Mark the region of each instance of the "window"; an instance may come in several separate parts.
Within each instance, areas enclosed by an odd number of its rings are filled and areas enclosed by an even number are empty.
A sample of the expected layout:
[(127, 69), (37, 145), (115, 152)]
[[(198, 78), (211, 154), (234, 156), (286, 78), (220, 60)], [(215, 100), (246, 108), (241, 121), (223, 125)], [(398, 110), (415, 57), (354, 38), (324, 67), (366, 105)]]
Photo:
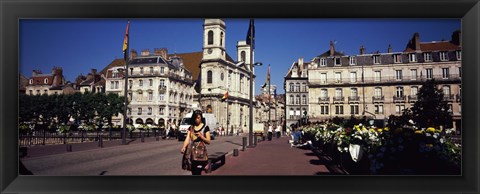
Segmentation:
[(163, 107), (159, 107), (159, 113), (160, 115), (164, 115), (165, 113), (164, 114), (165, 109)]
[[(115, 81), (115, 89), (119, 89), (119, 81)], [(99, 91), (100, 91), (100, 90), (99, 89)]]
[(336, 65), (341, 65), (341, 59), (339, 58), (334, 58), (335, 64)]
[(160, 73), (163, 74), (165, 73), (165, 68), (163, 67), (160, 68)]
[(393, 55), (394, 63), (401, 63), (401, 55), (399, 54), (395, 54)]
[(30, 79), (29, 82), (29, 84), (33, 84), (33, 79)]
[(153, 74), (154, 73), (153, 68), (154, 67), (149, 67), (150, 73), (151, 74)]
[(462, 68), (460, 67), (458, 67), (459, 75), (460, 79), (462, 76)]
[(33, 95), (33, 90), (29, 90), (29, 94), (32, 95)]
[(461, 60), (462, 59), (461, 52), (462, 51), (456, 51), (456, 56), (457, 60)]
[(453, 112), (453, 108), (452, 104), (448, 104), (447, 107), (448, 105), (448, 112)]
[(404, 96), (404, 92), (403, 87), (396, 87), (396, 97), (403, 97)]
[(148, 115), (152, 115), (152, 108), (150, 107), (148, 107), (147, 115), (148, 113)]
[(418, 87), (416, 86), (412, 86), (411, 89), (411, 94), (412, 96), (416, 96), (418, 92)]
[(290, 109), (289, 114), (290, 119), (293, 119), (294, 117), (294, 109)]
[(149, 79), (149, 86), (153, 86), (153, 80), (151, 79)]
[(335, 92), (335, 97), (342, 97), (342, 89), (341, 88), (337, 88)]
[(396, 80), (402, 80), (402, 70), (396, 70)]
[(131, 108), (127, 108), (127, 115), (131, 115)]
[(142, 115), (142, 108), (138, 108), (138, 115)]
[(417, 69), (411, 69), (411, 80), (416, 80), (417, 78)]
[(373, 63), (375, 64), (379, 64), (380, 62), (380, 56), (378, 55), (374, 55), (373, 58)]
[(48, 84), (48, 78), (45, 78), (44, 80), (44, 84)]
[(374, 92), (375, 97), (381, 97), (382, 95), (382, 88), (378, 87), (375, 88), (375, 94)]
[(296, 87), (295, 90), (296, 92), (300, 92), (300, 83), (296, 83)]
[(115, 82), (111, 81), (111, 87), (109, 88), (114, 89), (114, 83)]
[(322, 84), (326, 84), (327, 80), (327, 73), (321, 73), (320, 77), (321, 81)]
[(88, 88), (84, 88), (84, 92), (88, 92), (89, 91)]
[(300, 104), (300, 95), (297, 95), (296, 98), (296, 104)]
[(374, 71), (374, 81), (381, 81), (381, 71)]
[(139, 80), (139, 86), (142, 87), (143, 85), (143, 80)]
[(128, 94), (128, 100), (131, 101), (132, 99), (132, 93), (130, 91)]
[(223, 46), (223, 41), (224, 35), (222, 31), (220, 34), (221, 39), (220, 37), (220, 46)]
[(40, 90), (36, 90), (36, 94), (39, 95), (40, 95)]
[(342, 83), (341, 76), (341, 72), (336, 72), (335, 75), (335, 83)]
[(241, 61), (246, 62), (246, 52), (245, 51), (241, 51)]
[(326, 66), (326, 59), (325, 58), (321, 58), (320, 61), (320, 66)]
[(290, 88), (290, 92), (294, 92), (294, 84), (292, 83), (289, 84)]
[(343, 105), (336, 105), (335, 108), (335, 114), (344, 114), (343, 107)]
[(395, 110), (397, 111), (394, 113), (398, 114), (401, 114), (405, 108), (405, 105), (396, 105), (395, 107), (397, 108)]
[(442, 78), (444, 79), (448, 79), (449, 77), (449, 68), (442, 68)]
[(294, 104), (294, 96), (292, 95), (290, 95), (290, 104)]
[(153, 92), (149, 91), (151, 92), (148, 92), (148, 100), (151, 101), (153, 100)]
[(349, 64), (351, 65), (355, 65), (356, 64), (356, 60), (355, 57), (349, 57)]
[(351, 88), (351, 97), (354, 97), (358, 96), (358, 92), (357, 88)]
[(359, 106), (357, 105), (351, 105), (350, 108), (351, 112), (349, 113), (353, 115), (354, 114), (359, 114)]
[(160, 82), (160, 86), (163, 87), (165, 86), (165, 80), (161, 79)]
[(129, 80), (129, 89), (131, 89), (133, 85), (133, 80)]
[(47, 94), (48, 91), (46, 90), (44, 90), (44, 94)]
[(357, 82), (357, 76), (356, 72), (350, 72), (350, 82)]
[(308, 88), (306, 83), (302, 83), (303, 92), (307, 92)]
[(442, 87), (442, 89), (444, 96), (448, 98), (450, 95), (450, 86), (446, 85)]
[(448, 59), (447, 52), (443, 51), (439, 53), (440, 55), (440, 60), (443, 61), (447, 61)]
[(415, 53), (411, 53), (407, 56), (409, 56), (409, 62), (416, 62), (417, 61), (416, 56), (416, 54)]
[(328, 115), (329, 113), (329, 106), (327, 105), (324, 105), (320, 106), (320, 114), (324, 115)]
[(143, 67), (140, 67), (140, 74), (144, 74), (144, 70)]
[(302, 98), (302, 104), (307, 104), (307, 99), (306, 95), (303, 95)]
[(117, 78), (118, 76), (118, 72), (112, 72), (112, 78)]
[(426, 53), (423, 53), (424, 57), (424, 60), (427, 62), (432, 61), (432, 57), (430, 52)]
[(432, 79), (433, 77), (433, 69), (431, 68), (427, 68), (426, 71), (426, 78), (428, 79)]
[(328, 97), (328, 94), (327, 89), (322, 89), (321, 92), (321, 97), (324, 98)]
[(164, 101), (164, 94), (159, 94), (159, 101)]
[(375, 105), (375, 114), (383, 114), (383, 105)]
[(212, 45), (213, 43), (213, 35), (214, 37), (213, 31), (208, 31), (208, 45)]
[(208, 70), (210, 71), (207, 71), (207, 83), (211, 84), (212, 82), (212, 77), (213, 77), (212, 73), (213, 75), (212, 71)]

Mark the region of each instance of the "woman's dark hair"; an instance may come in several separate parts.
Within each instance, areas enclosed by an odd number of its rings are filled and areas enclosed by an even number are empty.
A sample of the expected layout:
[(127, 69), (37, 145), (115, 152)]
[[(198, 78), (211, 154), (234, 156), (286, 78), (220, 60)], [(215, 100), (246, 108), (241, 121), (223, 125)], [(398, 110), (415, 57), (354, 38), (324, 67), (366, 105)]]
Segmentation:
[(191, 118), (190, 119), (190, 124), (193, 125), (195, 124), (195, 120), (198, 115), (200, 115), (202, 123), (203, 121), (204, 123), (204, 117), (203, 119), (202, 111), (198, 110), (197, 110), (195, 111), (194, 111)]

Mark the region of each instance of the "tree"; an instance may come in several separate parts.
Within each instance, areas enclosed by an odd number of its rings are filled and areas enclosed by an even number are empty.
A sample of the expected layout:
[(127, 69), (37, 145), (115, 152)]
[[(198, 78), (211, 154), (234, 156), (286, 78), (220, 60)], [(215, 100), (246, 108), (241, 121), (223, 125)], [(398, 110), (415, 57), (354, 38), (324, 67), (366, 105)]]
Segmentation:
[(449, 110), (448, 104), (444, 99), (444, 95), (442, 90), (438, 89), (434, 79), (426, 81), (419, 90), (418, 95), (418, 100), (411, 109), (411, 113), (412, 119), (415, 123), (417, 127), (422, 128), (444, 126), (450, 126), (452, 122), (452, 116)]

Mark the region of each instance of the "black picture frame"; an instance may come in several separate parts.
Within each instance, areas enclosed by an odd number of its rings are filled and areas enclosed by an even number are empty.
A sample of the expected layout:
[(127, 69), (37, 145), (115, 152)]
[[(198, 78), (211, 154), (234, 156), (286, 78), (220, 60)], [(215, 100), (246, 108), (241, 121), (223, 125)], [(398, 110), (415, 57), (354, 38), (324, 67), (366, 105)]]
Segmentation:
[[(480, 7), (478, 0), (348, 0), (329, 1), (325, 0), (306, 0), (302, 1), (286, 0), (237, 1), (233, 0), (203, 0), (199, 1), (183, 0), (171, 1), (137, 0), (113, 0), (93, 1), (65, 0), (61, 1), (43, 0), (34, 1), (26, 0), (10, 1), (0, 0), (1, 26), (0, 85), (0, 192), (5, 193), (123, 193), (243, 193), (247, 192), (260, 193), (399, 193), (479, 193), (479, 187), (479, 119), (479, 83)], [(202, 177), (178, 176), (18, 176), (17, 120), (18, 116), (18, 47), (19, 19), (24, 18), (214, 18), (212, 17), (245, 18), (427, 18), (462, 18), (463, 59), (462, 64), (463, 105), (462, 110), (463, 145), (462, 176), (286, 176), (212, 176)]]

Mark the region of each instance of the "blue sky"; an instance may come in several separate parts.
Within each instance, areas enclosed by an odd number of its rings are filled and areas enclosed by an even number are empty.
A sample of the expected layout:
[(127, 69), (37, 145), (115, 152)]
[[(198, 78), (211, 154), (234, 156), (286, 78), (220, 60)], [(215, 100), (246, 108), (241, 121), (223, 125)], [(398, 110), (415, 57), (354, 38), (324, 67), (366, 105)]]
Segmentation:
[[(291, 65), (301, 57), (306, 61), (328, 50), (330, 41), (336, 41), (336, 51), (341, 51), (348, 55), (358, 54), (360, 46), (364, 45), (367, 53), (379, 51), (385, 53), (390, 43), (394, 52), (403, 51), (409, 40), (415, 32), (419, 32), (421, 42), (445, 40), (450, 40), (453, 31), (461, 29), (461, 19), (255, 19), (255, 59), (265, 65), (256, 69), (257, 78), (256, 95), (265, 81), (268, 67), (270, 63), (272, 77), (271, 84), (278, 86), (277, 94), (284, 93), (283, 85), (284, 77)], [(33, 70), (40, 70), (44, 73), (51, 73), (53, 66), (62, 67), (65, 76), (68, 81), (73, 81), (81, 73), (85, 75), (93, 68), (101, 70), (116, 58), (123, 58), (122, 45), (127, 19), (21, 19), (19, 33), (19, 72), (29, 78)], [(139, 52), (144, 49), (167, 48), (170, 53), (178, 53), (197, 52), (202, 50), (202, 43), (203, 19), (131, 19), (130, 34), (130, 49), (134, 49)], [(226, 39), (227, 53), (236, 60), (236, 47), (237, 41), (245, 40), (249, 23), (249, 19), (225, 19), (226, 25)]]

